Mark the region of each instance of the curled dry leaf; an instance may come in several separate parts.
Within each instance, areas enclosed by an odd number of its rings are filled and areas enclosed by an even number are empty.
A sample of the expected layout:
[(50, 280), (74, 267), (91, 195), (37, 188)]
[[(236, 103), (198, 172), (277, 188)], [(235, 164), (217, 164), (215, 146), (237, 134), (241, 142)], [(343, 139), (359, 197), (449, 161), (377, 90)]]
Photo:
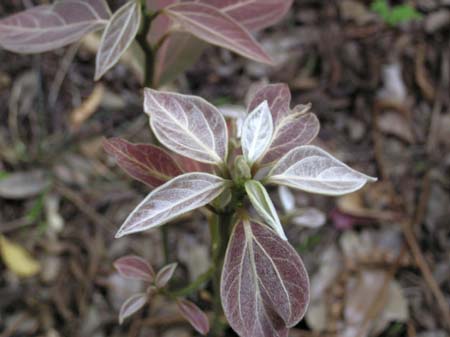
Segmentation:
[(228, 135), (225, 121), (221, 113), (212, 105), (206, 101), (198, 97), (165, 92), (161, 92), (146, 88), (145, 93), (144, 110), (150, 117), (150, 123), (154, 133), (161, 143), (180, 155), (188, 157), (201, 162), (213, 164), (219, 164), (225, 161), (227, 154)]
[(212, 201), (223, 192), (226, 184), (225, 180), (219, 177), (205, 173), (187, 173), (171, 180), (153, 191), (134, 209), (116, 234), (116, 238), (129, 234), (142, 231), (162, 225), (174, 219), (180, 215), (206, 205)]
[(269, 174), (268, 182), (274, 183), (291, 187), (313, 193), (328, 195), (341, 195), (353, 192), (363, 187), (369, 181), (376, 181), (376, 178), (370, 177), (355, 170), (349, 167), (318, 147), (306, 145), (295, 148), (285, 155), (273, 168)]
[(159, 270), (155, 278), (155, 284), (157, 288), (162, 288), (166, 286), (173, 276), (174, 272), (178, 265), (177, 263), (173, 263), (163, 267), (161, 270)]
[(250, 165), (259, 159), (264, 153), (271, 143), (273, 132), (273, 125), (271, 113), (267, 101), (264, 101), (254, 109), (247, 117), (244, 122), (242, 129), (241, 141), (243, 154)]
[(102, 28), (106, 25), (111, 14), (106, 1), (102, 0), (66, 0), (50, 5), (45, 5), (34, 7), (28, 10), (15, 14), (0, 21), (0, 46), (8, 50), (20, 53), (39, 53), (59, 48), (65, 46), (78, 40), (85, 35), (91, 32)]
[(279, 159), (292, 149), (298, 146), (309, 144), (317, 135), (320, 128), (320, 124), (315, 114), (309, 112), (311, 105), (302, 105), (296, 106), (292, 111), (290, 108), (291, 95), (288, 86), (284, 84), (272, 84), (264, 87), (257, 91), (250, 103), (249, 110), (253, 109), (264, 101), (268, 102), (274, 124), (274, 129), (271, 143), (263, 158), (259, 161), (264, 165), (268, 165)]
[(175, 176), (182, 174), (182, 170), (172, 157), (164, 150), (156, 146), (148, 144), (134, 144), (120, 138), (112, 138), (104, 141), (103, 145), (106, 152), (115, 157), (119, 166), (132, 177), (144, 183), (153, 188), (161, 185)]
[(116, 64), (134, 40), (139, 29), (142, 17), (141, 4), (137, 1), (129, 1), (114, 13), (104, 31), (100, 45), (100, 47), (96, 57), (96, 67), (95, 80), (99, 79), (112, 67)]
[(125, 319), (129, 317), (144, 307), (144, 306), (147, 302), (147, 295), (144, 293), (139, 293), (132, 296), (125, 301), (122, 306), (120, 310), (119, 317), (119, 324), (123, 323)]
[(155, 276), (155, 273), (151, 265), (141, 257), (132, 255), (134, 256), (127, 256), (120, 258), (114, 262), (114, 267), (116, 268), (120, 275), (126, 278), (142, 280), (148, 282), (152, 282)]
[(258, 213), (276, 232), (283, 240), (287, 240), (287, 239), (275, 208), (272, 202), (268, 193), (262, 184), (258, 181), (250, 180), (245, 183), (245, 188), (251, 202), (253, 206)]
[(213, 44), (233, 51), (243, 56), (262, 63), (272, 64), (272, 60), (248, 31), (239, 23), (227, 14), (212, 6), (194, 2), (188, 2), (186, 3), (179, 3), (168, 7), (164, 11), (178, 26), (180, 30), (189, 32), (198, 38)]
[(196, 331), (203, 335), (207, 335), (209, 331), (210, 327), (208, 318), (205, 313), (192, 302), (184, 299), (177, 301), (177, 306), (180, 313), (192, 326)]
[(309, 302), (309, 279), (302, 261), (294, 249), (266, 226), (246, 220), (240, 220), (235, 226), (228, 246), (222, 275), (221, 288), (221, 297), (225, 314), (232, 328), (242, 337), (270, 337), (280, 336), (287, 337), (289, 328), (297, 324), (302, 318)]

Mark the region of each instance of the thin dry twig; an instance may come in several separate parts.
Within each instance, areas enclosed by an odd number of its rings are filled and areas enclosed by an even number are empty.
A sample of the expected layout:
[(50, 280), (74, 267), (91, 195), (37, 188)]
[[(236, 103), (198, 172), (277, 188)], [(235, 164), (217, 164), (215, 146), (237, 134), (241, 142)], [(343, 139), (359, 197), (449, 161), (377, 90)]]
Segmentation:
[(115, 227), (113, 223), (109, 219), (104, 216), (100, 214), (92, 207), (80, 197), (80, 195), (71, 189), (67, 187), (62, 184), (57, 183), (55, 186), (56, 190), (64, 197), (72, 203), (84, 214), (92, 221), (96, 224), (101, 226), (107, 230), (112, 233), (115, 232)]

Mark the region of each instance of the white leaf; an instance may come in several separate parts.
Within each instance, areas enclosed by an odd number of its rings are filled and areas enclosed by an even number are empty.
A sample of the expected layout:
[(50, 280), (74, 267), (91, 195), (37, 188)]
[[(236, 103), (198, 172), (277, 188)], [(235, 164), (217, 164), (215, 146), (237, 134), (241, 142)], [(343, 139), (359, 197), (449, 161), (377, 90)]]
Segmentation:
[(225, 161), (227, 155), (228, 139), (227, 129), (225, 121), (220, 111), (206, 101), (198, 97), (190, 96), (167, 92), (162, 92), (149, 89), (145, 89), (145, 96), (144, 107), (145, 111), (150, 117), (150, 123), (154, 133), (161, 143), (170, 149), (179, 154), (201, 162), (213, 164), (219, 164)]
[(287, 240), (285, 233), (278, 217), (277, 213), (268, 193), (260, 182), (254, 180), (250, 180), (245, 183), (245, 188), (248, 195), (253, 206), (258, 213), (276, 232), (283, 240)]
[(226, 183), (225, 179), (206, 173), (188, 173), (173, 179), (154, 190), (134, 209), (116, 234), (116, 238), (129, 234), (142, 231), (162, 225), (179, 216), (180, 215), (206, 205), (217, 197), (224, 190)]
[(119, 324), (122, 324), (124, 320), (132, 315), (142, 308), (147, 302), (147, 297), (145, 293), (139, 293), (134, 295), (129, 298), (122, 304), (119, 315)]
[(294, 211), (296, 206), (295, 197), (291, 190), (288, 187), (284, 186), (279, 186), (278, 191), (279, 198), (281, 202), (283, 208), (285, 212), (290, 212)]
[(299, 210), (298, 210), (291, 220), (293, 224), (310, 228), (317, 228), (323, 226), (326, 222), (326, 215), (318, 209), (314, 208), (304, 208)]
[(142, 16), (141, 5), (136, 1), (129, 1), (118, 10), (117, 10), (111, 18), (103, 34), (96, 60), (96, 69), (95, 80), (97, 80), (103, 76), (108, 70), (116, 64), (134, 40), (139, 29)]
[(267, 101), (264, 101), (249, 114), (243, 124), (241, 140), (242, 148), (244, 156), (251, 165), (260, 158), (265, 152), (271, 143), (273, 132), (273, 125), (272, 116)]
[(8, 50), (20, 53), (39, 53), (59, 48), (65, 46), (78, 40), (85, 35), (91, 32), (102, 28), (106, 25), (111, 14), (106, 1), (102, 0), (67, 0), (63, 2), (57, 2), (52, 5), (47, 5), (37, 6), (30, 9), (13, 15), (4, 19), (0, 20), (0, 46)]
[(162, 288), (166, 286), (172, 278), (176, 269), (178, 265), (177, 263), (171, 263), (171, 264), (164, 266), (157, 274), (155, 280), (155, 284), (157, 288)]
[(349, 167), (318, 147), (307, 145), (295, 148), (286, 154), (273, 168), (269, 174), (268, 182), (288, 186), (309, 192), (327, 195), (341, 195), (353, 192), (364, 186), (367, 181), (376, 181), (376, 178), (371, 177), (361, 173)]

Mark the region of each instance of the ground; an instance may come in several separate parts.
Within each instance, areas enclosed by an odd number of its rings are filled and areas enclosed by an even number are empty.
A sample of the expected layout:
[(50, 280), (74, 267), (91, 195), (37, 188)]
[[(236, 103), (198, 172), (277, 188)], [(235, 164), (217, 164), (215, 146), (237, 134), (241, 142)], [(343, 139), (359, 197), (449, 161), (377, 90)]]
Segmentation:
[[(321, 197), (295, 193), (296, 209), (314, 208), (313, 218), (306, 220), (307, 226), (289, 216), (285, 217), (287, 235), (304, 260), (311, 277), (312, 301), (305, 320), (291, 331), (291, 336), (397, 336), (446, 337), (450, 330), (450, 2), (446, 0), (414, 0), (406, 3), (420, 13), (420, 17), (395, 24), (371, 10), (371, 1), (344, 0), (336, 1), (296, 0), (293, 8), (282, 22), (256, 36), (277, 63), (273, 68), (251, 62), (218, 48), (209, 48), (197, 63), (166, 88), (201, 96), (221, 107), (244, 106), (247, 93), (259, 83), (285, 82), (291, 87), (294, 105), (310, 102), (322, 125), (317, 143), (353, 167), (380, 179), (359, 192), (343, 198)], [(171, 305), (160, 299), (119, 327), (116, 314), (127, 294), (139, 290), (143, 285), (119, 278), (113, 267), (113, 260), (127, 254), (140, 254), (158, 268), (164, 264), (159, 230), (115, 240), (114, 234), (129, 212), (149, 192), (145, 186), (128, 178), (102, 150), (103, 137), (119, 136), (134, 142), (151, 142), (147, 116), (142, 111), (142, 88), (137, 75), (124, 64), (117, 65), (99, 82), (94, 82), (94, 55), (85, 42), (78, 49), (74, 47), (34, 56), (18, 55), (0, 50), (0, 232), (2, 256), (0, 264), (0, 336), (118, 336), (195, 336)], [(169, 226), (170, 260), (180, 262), (175, 281), (181, 284), (188, 278), (194, 278), (208, 268), (209, 234), (204, 216), (199, 211)], [(0, 5), (1, 18), (37, 1), (13, 0)], [(207, 310), (211, 307), (210, 288), (208, 284), (204, 290), (191, 299)], [(273, 194), (278, 209), (283, 209), (283, 193), (274, 189)], [(326, 217), (325, 225), (310, 226), (320, 216)], [(15, 249), (21, 250), (13, 259), (7, 257)]]

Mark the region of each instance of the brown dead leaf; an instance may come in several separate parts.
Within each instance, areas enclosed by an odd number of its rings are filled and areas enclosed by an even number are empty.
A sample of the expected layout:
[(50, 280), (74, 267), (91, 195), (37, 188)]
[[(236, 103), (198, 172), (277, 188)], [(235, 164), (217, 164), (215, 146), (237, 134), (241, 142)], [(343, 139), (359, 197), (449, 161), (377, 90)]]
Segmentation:
[(411, 129), (411, 124), (407, 121), (405, 117), (396, 112), (391, 111), (387, 111), (378, 118), (378, 126), (379, 130), (388, 135), (396, 136), (398, 138), (408, 143), (408, 144), (412, 144), (416, 141), (413, 133)]

